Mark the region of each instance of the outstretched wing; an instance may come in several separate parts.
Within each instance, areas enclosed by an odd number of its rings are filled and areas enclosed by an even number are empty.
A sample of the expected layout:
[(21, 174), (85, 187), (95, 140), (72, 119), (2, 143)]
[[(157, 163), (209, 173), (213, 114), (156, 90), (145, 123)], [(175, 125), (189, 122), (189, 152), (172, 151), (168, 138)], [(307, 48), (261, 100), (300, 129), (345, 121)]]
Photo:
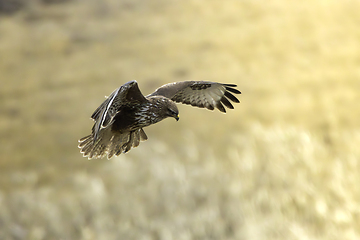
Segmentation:
[(113, 123), (114, 117), (118, 114), (120, 110), (122, 105), (128, 104), (141, 103), (147, 101), (139, 89), (137, 83), (135, 80), (128, 82), (123, 85), (119, 88), (112, 92), (110, 96), (95, 110), (91, 117), (95, 122), (93, 129), (94, 135), (94, 141), (96, 141), (98, 133), (102, 129), (107, 127)]
[(198, 107), (202, 108), (206, 108), (213, 111), (215, 107), (216, 108), (225, 113), (226, 111), (223, 105), (233, 110), (233, 106), (229, 100), (239, 104), (239, 100), (232, 94), (241, 94), (241, 92), (234, 88), (238, 85), (232, 84), (224, 84), (215, 82), (203, 81), (184, 81), (180, 82), (171, 83), (164, 85), (160, 87), (153, 93), (145, 97), (158, 96), (163, 96), (169, 98), (173, 101)]

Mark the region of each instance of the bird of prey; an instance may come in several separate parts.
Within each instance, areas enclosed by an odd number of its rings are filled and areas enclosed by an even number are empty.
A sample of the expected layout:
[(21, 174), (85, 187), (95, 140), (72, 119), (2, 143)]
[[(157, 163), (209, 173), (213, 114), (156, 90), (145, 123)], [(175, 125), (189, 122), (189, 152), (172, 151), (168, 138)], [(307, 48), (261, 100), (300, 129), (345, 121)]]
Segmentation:
[(179, 121), (179, 112), (175, 102), (194, 106), (211, 110), (217, 109), (225, 113), (226, 111), (223, 105), (230, 109), (234, 108), (230, 101), (239, 103), (239, 100), (232, 94), (241, 94), (239, 90), (235, 89), (236, 85), (232, 84), (225, 84), (207, 81), (188, 81), (176, 82), (163, 85), (147, 96), (144, 96), (139, 89), (137, 82), (134, 80), (126, 83), (111, 93), (109, 97), (95, 110), (91, 117), (95, 122), (90, 135), (84, 137), (79, 140), (79, 147), (83, 156), (89, 159), (105, 157), (107, 154), (108, 160), (115, 155), (128, 152), (131, 148), (137, 147), (141, 141), (147, 140), (147, 136), (144, 131), (143, 128), (156, 123), (168, 117), (172, 117)]

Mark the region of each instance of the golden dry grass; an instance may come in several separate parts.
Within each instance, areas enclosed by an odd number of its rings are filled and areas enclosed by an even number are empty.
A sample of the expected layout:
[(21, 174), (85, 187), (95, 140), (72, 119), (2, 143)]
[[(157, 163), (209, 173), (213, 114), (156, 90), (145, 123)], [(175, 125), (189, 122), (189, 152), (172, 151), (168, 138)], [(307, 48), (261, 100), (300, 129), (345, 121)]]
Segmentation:
[[(269, 2), (243, 0), (239, 1), (136, 1), (73, 1), (64, 5), (43, 6), (33, 5), (16, 15), (0, 18), (0, 239), (293, 239), (360, 239), (360, 164), (360, 127), (360, 93), (360, 35), (359, 1), (291, 1), (277, 0)], [(144, 95), (164, 83), (189, 79), (205, 79), (227, 83), (236, 83), (242, 92), (240, 104), (226, 114), (180, 106), (180, 122), (168, 120), (146, 129), (149, 139), (127, 154), (111, 160), (88, 161), (80, 156), (76, 140), (89, 133), (92, 123), (89, 116), (111, 91), (133, 78), (137, 80)]]

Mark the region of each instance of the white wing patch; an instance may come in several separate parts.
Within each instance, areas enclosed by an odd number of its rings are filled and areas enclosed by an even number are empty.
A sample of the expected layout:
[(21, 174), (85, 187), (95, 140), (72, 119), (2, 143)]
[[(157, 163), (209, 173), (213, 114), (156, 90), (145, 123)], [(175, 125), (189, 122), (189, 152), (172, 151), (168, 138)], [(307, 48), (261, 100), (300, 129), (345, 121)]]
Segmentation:
[[(105, 127), (104, 124), (104, 122), (107, 116), (107, 114), (115, 98), (118, 94), (118, 93), (121, 88), (121, 87), (117, 89), (110, 95), (110, 97), (106, 100), (108, 101), (106, 107), (104, 107), (100, 114), (100, 120), (95, 122), (94, 129), (94, 141), (98, 140), (97, 139), (98, 134), (101, 129), (106, 128), (107, 125), (108, 127), (108, 123)], [(111, 122), (110, 120), (109, 123)]]

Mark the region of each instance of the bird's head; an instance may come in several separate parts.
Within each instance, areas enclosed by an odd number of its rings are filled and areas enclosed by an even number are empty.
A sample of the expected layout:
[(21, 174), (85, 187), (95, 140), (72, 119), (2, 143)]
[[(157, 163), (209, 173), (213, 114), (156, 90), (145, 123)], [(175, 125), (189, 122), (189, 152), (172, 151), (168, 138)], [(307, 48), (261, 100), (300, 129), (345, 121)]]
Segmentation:
[(174, 117), (176, 120), (177, 122), (179, 119), (179, 113), (178, 109), (176, 105), (173, 101), (169, 101), (167, 105), (167, 115), (170, 117)]
[(179, 118), (179, 111), (176, 104), (171, 100), (165, 97), (160, 96), (157, 96), (149, 98), (149, 101), (153, 103), (151, 104), (157, 109), (156, 111), (160, 118), (160, 119), (164, 119), (168, 117), (172, 117), (176, 119), (178, 122)]

